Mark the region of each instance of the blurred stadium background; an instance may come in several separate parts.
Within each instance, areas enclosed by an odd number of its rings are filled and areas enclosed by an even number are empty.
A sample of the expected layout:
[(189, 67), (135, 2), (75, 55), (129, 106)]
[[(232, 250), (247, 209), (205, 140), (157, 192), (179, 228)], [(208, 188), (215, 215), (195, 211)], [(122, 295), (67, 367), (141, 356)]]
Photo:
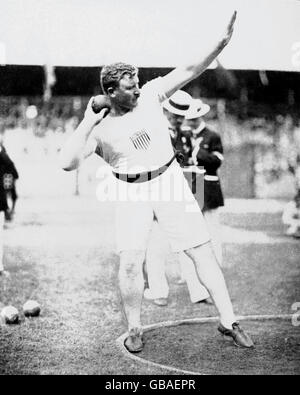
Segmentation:
[[(295, 192), (294, 179), (288, 169), (294, 163), (300, 150), (300, 55), (299, 1), (289, 0), (244, 2), (242, 6), (233, 1), (225, 4), (216, 0), (210, 3), (190, 0), (184, 5), (166, 0), (156, 7), (149, 1), (65, 0), (61, 1), (14, 0), (0, 4), (0, 126), (5, 132), (5, 145), (20, 173), (18, 188), (20, 196), (54, 196), (78, 194), (90, 195), (95, 193), (95, 175), (100, 160), (92, 157), (77, 174), (65, 174), (59, 169), (58, 156), (61, 145), (81, 119), (89, 96), (100, 93), (99, 70), (103, 64), (116, 60), (131, 61), (139, 66), (141, 85), (156, 76), (165, 74), (188, 57), (189, 53), (197, 53), (212, 40), (224, 26), (225, 17), (235, 6), (238, 10), (239, 17), (232, 43), (216, 63), (199, 78), (184, 88), (195, 97), (201, 97), (213, 107), (206, 120), (222, 135), (226, 158), (222, 170), (222, 178), (226, 197), (247, 198), (291, 198)], [(284, 19), (284, 29), (279, 28)], [(118, 19), (117, 27), (112, 23)]]

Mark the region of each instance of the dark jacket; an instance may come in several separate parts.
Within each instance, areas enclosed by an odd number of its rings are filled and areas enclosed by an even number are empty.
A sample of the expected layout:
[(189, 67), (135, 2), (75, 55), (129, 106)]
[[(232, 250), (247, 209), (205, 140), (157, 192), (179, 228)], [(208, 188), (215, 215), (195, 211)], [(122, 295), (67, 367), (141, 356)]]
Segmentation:
[(181, 154), (181, 160), (179, 161), (181, 166), (189, 166), (189, 158), (191, 157), (192, 147), (191, 140), (189, 136), (185, 136), (180, 130), (173, 129), (170, 125), (169, 130), (169, 131), (171, 138), (172, 144), (175, 150), (180, 152)]
[(223, 146), (219, 134), (205, 127), (198, 135), (197, 138), (192, 140), (193, 146), (192, 157), (196, 158), (198, 166), (203, 166), (205, 170), (204, 183), (204, 210), (214, 209), (221, 206), (224, 206), (224, 200), (219, 178), (218, 175), (218, 170), (222, 163), (223, 159)]
[(6, 211), (8, 208), (5, 189), (4, 188), (4, 181), (3, 183), (4, 174), (10, 173), (12, 166), (14, 167), (13, 163), (7, 154), (5, 149), (3, 148), (5, 147), (0, 146), (0, 211)]

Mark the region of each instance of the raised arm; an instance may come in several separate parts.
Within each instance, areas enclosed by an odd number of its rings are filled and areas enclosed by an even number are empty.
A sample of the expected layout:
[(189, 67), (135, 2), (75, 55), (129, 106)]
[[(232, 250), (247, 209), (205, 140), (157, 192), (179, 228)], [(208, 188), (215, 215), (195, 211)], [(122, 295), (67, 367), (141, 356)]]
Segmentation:
[(64, 170), (69, 171), (77, 169), (80, 165), (84, 159), (91, 155), (95, 151), (97, 142), (92, 136), (92, 132), (95, 126), (99, 124), (103, 118), (107, 110), (105, 108), (96, 114), (92, 109), (93, 96), (89, 102), (86, 110), (83, 119), (77, 128), (71, 136), (67, 141), (61, 151), (60, 156), (60, 165)]
[(201, 75), (226, 46), (229, 42), (231, 38), (233, 31), (234, 24), (236, 19), (237, 12), (235, 11), (231, 18), (226, 30), (223, 36), (216, 44), (211, 51), (197, 58), (189, 64), (183, 67), (178, 67), (172, 71), (163, 78), (163, 82), (164, 92), (167, 97), (169, 97), (176, 91), (181, 88), (189, 82), (194, 79)]

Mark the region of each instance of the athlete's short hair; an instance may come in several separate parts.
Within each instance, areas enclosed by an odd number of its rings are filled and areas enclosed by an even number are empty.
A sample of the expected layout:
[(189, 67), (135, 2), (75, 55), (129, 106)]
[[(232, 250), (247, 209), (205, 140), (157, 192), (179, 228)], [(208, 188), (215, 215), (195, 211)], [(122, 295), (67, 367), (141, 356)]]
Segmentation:
[(131, 78), (138, 74), (138, 68), (132, 65), (121, 62), (117, 62), (119, 63), (114, 63), (103, 67), (100, 74), (100, 83), (103, 93), (107, 93), (110, 87), (114, 88), (118, 87), (119, 82), (123, 77), (123, 76), (128, 74)]

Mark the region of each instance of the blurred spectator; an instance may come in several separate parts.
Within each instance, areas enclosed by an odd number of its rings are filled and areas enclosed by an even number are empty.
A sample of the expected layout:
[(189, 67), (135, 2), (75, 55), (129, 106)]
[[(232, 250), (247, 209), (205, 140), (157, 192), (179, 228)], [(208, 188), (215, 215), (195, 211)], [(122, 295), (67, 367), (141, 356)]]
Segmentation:
[(5, 146), (1, 146), (2, 150), (3, 150), (3, 154), (7, 156), (7, 167), (4, 174), (3, 179), (3, 183), (6, 195), (7, 202), (8, 208), (5, 212), (5, 217), (6, 221), (11, 221), (13, 218), (15, 212), (15, 208), (18, 197), (16, 189), (16, 181), (19, 177), (18, 173), (14, 164), (8, 156), (4, 147)]
[[(6, 275), (9, 273), (4, 269), (3, 260), (3, 232), (4, 226), (5, 212), (8, 208), (7, 202), (6, 195), (3, 182), (1, 182), (0, 183), (0, 276)], [(2, 181), (3, 177), (7, 170), (8, 164), (7, 157), (1, 146), (0, 147), (0, 180)]]
[(289, 160), (288, 167), (290, 172), (293, 174), (294, 178), (295, 186), (296, 190), (300, 190), (300, 152), (299, 155), (298, 153), (294, 159), (295, 160)]
[(19, 177), (17, 170), (13, 162), (8, 155), (6, 150), (4, 146), (4, 129), (3, 124), (0, 127), (0, 147), (2, 159), (5, 163), (5, 165), (1, 174), (1, 179), (0, 181), (4, 189), (6, 197), (7, 208), (5, 211), (5, 219), (8, 221), (12, 221), (15, 210), (15, 207), (18, 196), (16, 190), (16, 181)]
[(287, 226), (287, 228), (285, 232), (287, 236), (292, 236), (296, 238), (300, 238), (300, 191), (299, 189), (293, 201), (289, 202), (285, 207), (283, 212), (282, 219), (283, 224)]

